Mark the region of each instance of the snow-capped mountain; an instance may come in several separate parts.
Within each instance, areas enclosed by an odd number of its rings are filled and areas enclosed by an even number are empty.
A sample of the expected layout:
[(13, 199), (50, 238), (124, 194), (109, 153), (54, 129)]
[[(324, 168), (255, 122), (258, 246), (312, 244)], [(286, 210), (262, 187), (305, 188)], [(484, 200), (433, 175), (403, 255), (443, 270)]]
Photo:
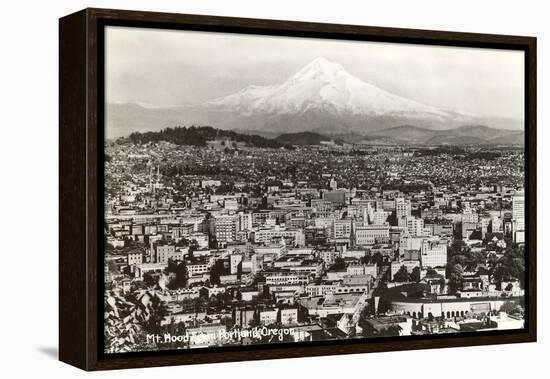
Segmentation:
[(347, 72), (344, 67), (321, 57), (316, 59), (304, 67), (282, 84), (269, 86), (249, 86), (238, 92), (209, 102), (208, 105), (228, 108), (246, 115), (262, 113), (273, 115), (304, 113), (310, 111), (325, 111), (337, 114), (366, 115), (377, 116), (394, 114), (415, 117), (434, 117), (445, 118), (452, 115), (448, 112), (411, 100), (395, 95), (363, 81)]
[(128, 134), (133, 131), (146, 131), (181, 125), (210, 125), (220, 129), (237, 129), (241, 131), (269, 132), (275, 134), (314, 131), (327, 135), (334, 134), (357, 134), (366, 135), (372, 132), (405, 125), (436, 130), (446, 130), (466, 125), (484, 125), (494, 128), (522, 130), (522, 121), (498, 118), (487, 119), (464, 113), (435, 107), (396, 95), (366, 82), (347, 72), (343, 66), (323, 58), (317, 58), (298, 71), (284, 82), (267, 86), (250, 85), (235, 93), (194, 106), (160, 108), (143, 107), (136, 104), (107, 104), (108, 134), (114, 138)]

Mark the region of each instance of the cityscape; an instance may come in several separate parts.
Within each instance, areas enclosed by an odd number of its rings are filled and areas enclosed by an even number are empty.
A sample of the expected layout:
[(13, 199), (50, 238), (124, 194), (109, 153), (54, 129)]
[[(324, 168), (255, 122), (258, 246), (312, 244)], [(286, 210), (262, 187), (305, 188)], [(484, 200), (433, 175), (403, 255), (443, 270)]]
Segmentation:
[(487, 118), (422, 104), (384, 91), (349, 74), (342, 65), (317, 57), (283, 82), (247, 88), (206, 102), (200, 106), (183, 106), (177, 111), (140, 105), (113, 104), (107, 118), (104, 151), (104, 352), (113, 353), (204, 348), (482, 332), (521, 329), (525, 327), (525, 156), (522, 130), (495, 125)]
[[(106, 144), (105, 282), (107, 311), (106, 330), (108, 352), (154, 349), (173, 349), (262, 343), (293, 342), (523, 328), (524, 266), (524, 235), (523, 150), (507, 147), (481, 148), (442, 148), (334, 145), (302, 146), (291, 149), (259, 148), (223, 139), (208, 141), (208, 147), (180, 146), (167, 142), (135, 144), (128, 139)], [(226, 338), (222, 335), (264, 328), (265, 335)], [(116, 315), (132, 319), (133, 330)], [(163, 336), (154, 340), (146, 335)]]

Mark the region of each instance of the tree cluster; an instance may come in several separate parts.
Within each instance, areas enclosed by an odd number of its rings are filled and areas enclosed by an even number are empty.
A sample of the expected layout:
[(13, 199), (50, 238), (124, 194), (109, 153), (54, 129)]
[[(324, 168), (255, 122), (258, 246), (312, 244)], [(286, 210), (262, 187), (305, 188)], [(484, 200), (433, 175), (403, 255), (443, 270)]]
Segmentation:
[(268, 139), (257, 135), (249, 135), (237, 133), (233, 131), (223, 130), (218, 129), (208, 126), (192, 126), (188, 127), (184, 127), (166, 128), (157, 132), (143, 132), (145, 133), (135, 132), (129, 135), (129, 139), (135, 144), (141, 144), (164, 141), (179, 145), (206, 146), (208, 140), (223, 139), (227, 139), (238, 142), (243, 142), (251, 146), (265, 148), (291, 148), (286, 145), (275, 140)]

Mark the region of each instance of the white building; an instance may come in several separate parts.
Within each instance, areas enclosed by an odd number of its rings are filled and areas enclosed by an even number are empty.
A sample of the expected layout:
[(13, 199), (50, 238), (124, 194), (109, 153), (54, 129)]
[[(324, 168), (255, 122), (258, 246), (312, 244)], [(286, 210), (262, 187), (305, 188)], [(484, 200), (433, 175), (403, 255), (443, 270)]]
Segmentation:
[(422, 242), (420, 255), (422, 268), (446, 267), (447, 263), (447, 244), (442, 242), (438, 239), (427, 239)]
[(512, 229), (514, 241), (519, 243), (523, 242), (524, 238), (525, 226), (525, 199), (523, 191), (517, 191), (512, 198), (512, 216), (513, 222)]
[(238, 231), (248, 230), (252, 230), (252, 214), (248, 213), (240, 212), (238, 214)]
[(273, 272), (265, 272), (264, 275), (266, 279), (266, 285), (296, 284), (304, 285), (308, 283), (309, 279), (309, 275), (305, 273), (290, 272), (278, 271)]
[(271, 325), (276, 323), (278, 319), (278, 309), (274, 309), (272, 310), (261, 310), (259, 313), (259, 323), (262, 325)]
[(298, 310), (295, 308), (281, 308), (279, 312), (279, 322), (283, 325), (287, 325), (296, 324), (298, 321)]
[(364, 225), (362, 226), (356, 226), (354, 232), (355, 241), (356, 245), (372, 245), (378, 243), (386, 243), (389, 239), (389, 225)]
[(342, 220), (335, 220), (333, 224), (333, 238), (336, 239), (349, 239), (350, 237), (352, 226), (352, 221), (349, 219), (346, 219)]
[(355, 276), (370, 275), (374, 277), (378, 276), (377, 275), (377, 265), (375, 264), (349, 264), (346, 269), (347, 275), (351, 276)]
[(209, 246), (209, 239), (208, 234), (205, 233), (195, 232), (189, 236), (189, 238), (192, 242), (193, 240), (197, 242), (199, 249), (207, 249)]
[(178, 261), (182, 260), (184, 253), (181, 251), (176, 251), (176, 250), (174, 245), (156, 245), (156, 262), (159, 263), (167, 264), (169, 260)]
[(230, 274), (237, 274), (239, 271), (240, 266), (244, 256), (242, 253), (235, 253), (230, 255)]
[(387, 219), (389, 216), (389, 212), (388, 212), (381, 209), (374, 212), (373, 211), (372, 219), (372, 223), (375, 225), (382, 225), (386, 224)]
[(296, 246), (305, 246), (305, 235), (302, 229), (291, 229), (281, 228), (278, 226), (274, 226), (270, 228), (263, 228), (254, 232), (254, 243), (260, 243), (269, 244), (278, 239), (284, 238), (288, 238), (292, 240)]
[(405, 221), (406, 225), (406, 228), (409, 234), (413, 236), (418, 236), (423, 235), (424, 231), (424, 222), (422, 218), (412, 217), (406, 217)]
[(403, 198), (396, 198), (395, 201), (395, 209), (397, 222), (398, 226), (405, 226), (406, 220), (407, 217), (411, 217), (411, 206), (410, 201), (406, 200)]

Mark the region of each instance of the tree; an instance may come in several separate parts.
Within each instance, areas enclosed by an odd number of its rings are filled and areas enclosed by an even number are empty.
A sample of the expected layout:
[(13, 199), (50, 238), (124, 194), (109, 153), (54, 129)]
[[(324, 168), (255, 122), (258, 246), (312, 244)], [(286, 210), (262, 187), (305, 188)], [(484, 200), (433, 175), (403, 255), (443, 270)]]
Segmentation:
[(457, 264), (462, 266), (463, 267), (468, 265), (468, 257), (464, 254), (458, 253), (456, 254), (451, 256), (449, 260), (449, 263), (453, 265)]
[(382, 254), (379, 252), (377, 252), (373, 254), (371, 258), (371, 263), (378, 265), (376, 266), (381, 266), (384, 262), (384, 258)]
[(452, 243), (449, 249), (450, 256), (451, 255), (459, 254), (461, 253), (465, 250), (467, 249), (467, 244), (461, 239), (455, 238)]
[(111, 353), (149, 350), (155, 347), (147, 344), (146, 334), (159, 334), (161, 331), (161, 322), (167, 314), (165, 305), (156, 292), (148, 290), (129, 295), (125, 298), (116, 294), (110, 294), (105, 297), (105, 327), (104, 331), (105, 341), (105, 349)]
[(523, 287), (524, 283), (525, 277), (525, 260), (523, 251), (517, 248), (507, 248), (504, 255), (497, 263), (493, 270), (493, 278), (498, 282), (511, 279), (518, 279)]
[(169, 273), (174, 273), (175, 275), (174, 279), (170, 282), (168, 287), (171, 289), (175, 289), (182, 288), (186, 287), (187, 283), (187, 270), (186, 266), (185, 261), (177, 262), (170, 259), (166, 270)]
[(406, 267), (405, 266), (401, 266), (397, 273), (394, 276), (394, 281), (399, 282), (409, 282), (410, 280), (410, 276)]
[(224, 274), (225, 268), (224, 270), (224, 265), (222, 260), (216, 260), (214, 264), (212, 266), (210, 270), (210, 283), (214, 285), (219, 285), (220, 283), (220, 276)]
[(446, 281), (445, 276), (444, 278), (441, 274), (440, 277), (439, 282), (440, 290), (442, 293), (445, 289), (446, 285)]
[(463, 280), (463, 276), (464, 270), (460, 264), (448, 264), (447, 267), (447, 275), (446, 275), (449, 280), (449, 289), (450, 293), (455, 293), (462, 288)]
[(486, 256), (483, 252), (477, 251), (470, 251), (468, 255), (469, 261), (470, 261), (470, 265), (475, 268), (479, 264), (484, 264), (486, 260)]
[(189, 246), (189, 241), (188, 239), (184, 237), (177, 241), (175, 245), (177, 247), (184, 247)]
[(197, 313), (204, 311), (208, 305), (208, 299), (202, 298), (203, 297), (199, 297), (194, 299), (193, 300), (194, 312)]
[(346, 265), (345, 260), (339, 257), (338, 256), (335, 260), (335, 261), (330, 268), (331, 271), (341, 271), (345, 269), (346, 267)]
[(161, 330), (161, 322), (168, 313), (165, 304), (155, 292), (148, 292), (138, 298), (138, 305), (143, 315), (143, 326), (146, 332), (150, 334), (160, 334)]
[(370, 263), (371, 258), (370, 255), (366, 255), (360, 258), (360, 264), (361, 264), (365, 265)]
[(410, 276), (410, 280), (414, 282), (419, 282), (421, 279), (421, 272), (420, 267), (414, 267), (412, 271)]
[(434, 277), (439, 276), (438, 272), (434, 269), (430, 267), (426, 271), (426, 276), (429, 277)]
[(508, 314), (520, 313), (522, 311), (522, 307), (515, 301), (507, 301), (502, 304), (502, 305), (499, 310), (501, 312), (505, 312)]
[(374, 328), (369, 324), (368, 324), (363, 331), (363, 336), (368, 337), (381, 336), (385, 337), (394, 336), (400, 336), (402, 331), (402, 327), (397, 324), (393, 324), (389, 325), (383, 329), (377, 330)]
[(146, 287), (151, 288), (156, 286), (158, 282), (158, 277), (149, 272), (145, 272), (143, 275), (143, 281)]

